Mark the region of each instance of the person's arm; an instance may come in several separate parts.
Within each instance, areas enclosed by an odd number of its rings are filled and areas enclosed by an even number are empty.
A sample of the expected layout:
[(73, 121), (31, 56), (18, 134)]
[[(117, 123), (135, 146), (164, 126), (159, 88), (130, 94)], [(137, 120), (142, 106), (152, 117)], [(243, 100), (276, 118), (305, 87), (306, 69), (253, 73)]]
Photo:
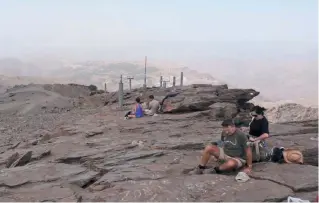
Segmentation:
[(132, 109), (132, 113), (135, 114), (137, 105), (134, 105)]
[(248, 139), (246, 135), (245, 134), (241, 134), (243, 135), (240, 138), (241, 148), (242, 146), (245, 150), (246, 158), (246, 166), (243, 171), (246, 173), (250, 173), (252, 169), (252, 152), (251, 148), (248, 144)]
[(213, 142), (212, 143), (212, 144), (217, 146), (222, 147), (222, 144), (224, 140), (224, 134), (222, 131), (221, 135), (220, 140)]
[(262, 134), (258, 137), (253, 139), (254, 141), (258, 141), (267, 139), (269, 136), (269, 124), (267, 120), (264, 120), (263, 124), (262, 122), (261, 130)]

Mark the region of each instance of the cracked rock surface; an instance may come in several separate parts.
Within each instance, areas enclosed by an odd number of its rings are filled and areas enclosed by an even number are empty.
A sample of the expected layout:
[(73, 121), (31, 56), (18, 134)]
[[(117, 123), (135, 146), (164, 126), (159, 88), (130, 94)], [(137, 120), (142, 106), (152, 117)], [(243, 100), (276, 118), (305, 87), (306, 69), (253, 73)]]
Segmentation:
[[(297, 147), (305, 153), (305, 165), (264, 163), (254, 164), (252, 176), (248, 182), (242, 183), (235, 182), (235, 174), (223, 175), (210, 174), (200, 175), (189, 175), (190, 171), (198, 165), (202, 150), (205, 145), (220, 138), (221, 129), (221, 122), (210, 118), (205, 114), (194, 112), (179, 114), (162, 114), (155, 117), (146, 117), (138, 119), (124, 120), (123, 116), (125, 112), (115, 110), (112, 106), (79, 108), (57, 114), (53, 112), (31, 116), (11, 115), (2, 120), (4, 128), (0, 132), (1, 145), (0, 150), (0, 195), (2, 201), (135, 201), (251, 201), (255, 202), (272, 201), (280, 202), (286, 201), (288, 196), (304, 198), (311, 201), (315, 200), (318, 189), (318, 126), (298, 122), (282, 124), (270, 124), (271, 137), (268, 141), (270, 146)], [(216, 164), (212, 159), (208, 164), (212, 166)], [(10, 167), (14, 162), (21, 163)], [(232, 98), (225, 92), (226, 97)]]

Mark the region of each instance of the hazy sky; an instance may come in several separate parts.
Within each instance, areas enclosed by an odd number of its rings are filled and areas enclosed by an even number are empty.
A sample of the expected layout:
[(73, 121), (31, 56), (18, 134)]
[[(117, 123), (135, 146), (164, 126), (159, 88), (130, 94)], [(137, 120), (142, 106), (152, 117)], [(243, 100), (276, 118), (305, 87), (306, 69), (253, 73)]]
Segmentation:
[[(73, 59), (82, 61), (100, 59), (107, 61), (116, 60), (143, 60), (146, 54), (150, 62), (157, 60), (163, 62), (177, 62), (196, 70), (208, 72), (217, 78), (242, 87), (253, 87), (266, 93), (285, 98), (311, 97), (317, 99), (318, 66), (317, 62), (318, 54), (318, 0), (312, 0), (0, 0), (0, 58), (10, 56), (26, 59), (43, 55), (61, 57), (67, 60)], [(270, 84), (276, 85), (276, 92), (271, 88)]]
[(244, 43), (248, 46), (260, 46), (272, 44), (297, 43), (302, 49), (317, 43), (318, 18), (317, 13), (317, 0), (156, 0), (25, 0), (0, 0), (0, 55), (18, 54), (42, 50), (53, 51), (61, 48), (78, 51), (82, 49), (97, 50), (104, 48), (118, 50), (130, 46), (139, 48), (141, 52), (150, 51), (159, 45), (163, 45), (167, 49), (178, 47), (186, 46), (186, 43), (193, 43), (195, 49), (207, 43), (220, 43), (223, 48), (226, 43), (231, 44), (229, 48), (233, 48), (233, 44)]

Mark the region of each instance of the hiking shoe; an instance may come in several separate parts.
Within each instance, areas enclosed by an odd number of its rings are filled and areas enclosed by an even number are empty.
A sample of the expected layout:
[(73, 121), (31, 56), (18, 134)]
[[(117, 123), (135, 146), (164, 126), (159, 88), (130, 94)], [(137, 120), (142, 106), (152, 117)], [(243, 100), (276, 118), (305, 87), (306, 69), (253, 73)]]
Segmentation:
[(196, 175), (194, 174), (198, 175), (203, 174), (204, 169), (199, 169), (201, 168), (197, 167), (192, 171), (191, 170), (190, 174), (193, 174)]

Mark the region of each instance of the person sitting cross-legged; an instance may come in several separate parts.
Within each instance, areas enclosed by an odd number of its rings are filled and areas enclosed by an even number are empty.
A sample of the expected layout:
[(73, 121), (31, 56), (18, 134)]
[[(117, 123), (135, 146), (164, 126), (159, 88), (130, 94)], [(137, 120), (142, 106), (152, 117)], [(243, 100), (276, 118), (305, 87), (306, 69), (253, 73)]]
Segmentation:
[(251, 173), (252, 167), (252, 154), (251, 147), (247, 144), (248, 140), (247, 135), (238, 129), (236, 127), (233, 120), (225, 120), (222, 124), (223, 130), (222, 134), (221, 139), (222, 140), (221, 145), (216, 143), (206, 146), (203, 152), (200, 163), (192, 173), (195, 174), (202, 174), (205, 170), (208, 162), (211, 156), (213, 156), (217, 159), (225, 162), (220, 165), (209, 171), (211, 173), (219, 173), (242, 169), (241, 168), (245, 167), (243, 171), (247, 174)]
[(135, 103), (132, 110), (127, 112), (124, 117), (125, 119), (134, 118), (140, 118), (144, 116), (144, 114), (140, 99), (138, 96), (136, 99), (136, 105)]

